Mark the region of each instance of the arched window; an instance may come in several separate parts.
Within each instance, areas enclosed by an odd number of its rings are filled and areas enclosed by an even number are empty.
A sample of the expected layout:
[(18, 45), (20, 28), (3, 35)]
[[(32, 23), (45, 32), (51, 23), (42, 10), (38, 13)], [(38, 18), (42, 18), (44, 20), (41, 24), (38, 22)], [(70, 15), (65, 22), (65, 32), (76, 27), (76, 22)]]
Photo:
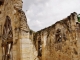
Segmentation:
[(9, 16), (6, 16), (6, 18), (3, 29), (2, 40), (2, 49), (3, 53), (2, 51), (3, 54), (2, 59), (4, 60), (8, 60), (12, 59), (11, 56), (13, 54), (10, 54), (12, 49), (13, 41), (13, 35), (12, 31), (11, 20)]
[(55, 43), (57, 43), (62, 42), (62, 38), (61, 31), (60, 29), (57, 29), (55, 36)]
[(42, 56), (42, 47), (41, 40), (39, 40), (38, 43), (38, 56)]

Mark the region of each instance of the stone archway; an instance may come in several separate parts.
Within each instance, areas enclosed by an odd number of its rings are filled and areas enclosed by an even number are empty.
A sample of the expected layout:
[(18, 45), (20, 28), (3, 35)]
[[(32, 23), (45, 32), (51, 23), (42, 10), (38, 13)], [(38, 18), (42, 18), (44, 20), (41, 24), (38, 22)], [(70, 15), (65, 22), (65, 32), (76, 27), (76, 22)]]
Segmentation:
[(6, 16), (6, 18), (3, 29), (2, 40), (2, 51), (3, 57), (2, 55), (2, 60), (12, 60), (12, 56), (11, 52), (13, 43), (13, 35), (11, 23), (11, 20), (9, 16)]

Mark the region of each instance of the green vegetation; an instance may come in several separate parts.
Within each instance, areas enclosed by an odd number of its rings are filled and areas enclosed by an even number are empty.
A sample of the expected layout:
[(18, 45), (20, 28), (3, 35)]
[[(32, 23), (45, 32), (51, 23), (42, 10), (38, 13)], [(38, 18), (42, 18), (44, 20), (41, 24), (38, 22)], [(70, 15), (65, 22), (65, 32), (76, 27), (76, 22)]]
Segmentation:
[(30, 29), (30, 34), (34, 34), (36, 32)]
[(78, 22), (80, 22), (80, 13), (78, 16)]

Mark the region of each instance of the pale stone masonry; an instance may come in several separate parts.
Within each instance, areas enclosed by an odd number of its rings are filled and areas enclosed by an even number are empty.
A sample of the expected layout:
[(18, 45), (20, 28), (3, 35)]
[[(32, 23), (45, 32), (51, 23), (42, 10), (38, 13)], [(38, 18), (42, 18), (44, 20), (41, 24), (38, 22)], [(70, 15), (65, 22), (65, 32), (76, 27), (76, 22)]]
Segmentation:
[(0, 60), (38, 60), (37, 56), (37, 52), (34, 45), (33, 44), (32, 40), (30, 40), (30, 36), (33, 36), (29, 34), (30, 30), (27, 24), (27, 21), (25, 13), (22, 11), (22, 2), (23, 4), (22, 0), (0, 0)]
[(78, 21), (77, 14), (76, 12), (72, 13), (71, 14), (71, 15), (66, 18), (62, 20), (57, 22), (51, 26), (50, 26), (39, 31), (35, 32), (29, 29), (29, 25), (28, 27), (26, 16), (22, 9), (22, 4), (23, 4), (22, 0), (0, 0), (0, 60), (80, 60), (80, 23)]

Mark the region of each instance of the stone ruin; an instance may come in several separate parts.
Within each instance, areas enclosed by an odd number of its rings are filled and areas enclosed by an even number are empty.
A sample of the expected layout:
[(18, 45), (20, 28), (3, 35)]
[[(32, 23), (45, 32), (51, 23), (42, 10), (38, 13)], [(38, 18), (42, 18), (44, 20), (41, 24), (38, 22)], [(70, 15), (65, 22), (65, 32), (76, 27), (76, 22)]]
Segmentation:
[(64, 19), (57, 22), (51, 26), (50, 26), (39, 31), (35, 32), (29, 29), (29, 27), (27, 23), (27, 19), (25, 14), (22, 9), (22, 2), (23, 4), (22, 0), (0, 0), (0, 60), (80, 60), (80, 40), (79, 42), (80, 38), (80, 22), (78, 20), (77, 14), (78, 15), (76, 12), (71, 13), (71, 15)]
[(71, 15), (66, 18), (62, 20), (57, 22), (51, 26), (50, 26), (35, 33), (34, 38), (34, 45), (35, 45), (38, 52), (38, 58), (41, 60), (79, 60), (80, 58), (79, 59), (80, 54), (79, 50), (80, 50), (79, 42), (80, 36), (80, 29), (79, 31), (80, 27), (80, 24), (77, 19), (77, 13), (73, 12), (75, 13), (71, 13)]
[(30, 34), (30, 30), (28, 25), (27, 22), (26, 16), (22, 9), (22, 2), (23, 4), (22, 0), (0, 0), (0, 48), (1, 46), (0, 51), (0, 60), (30, 60), (39, 59), (35, 56), (37, 56), (37, 50), (33, 47), (35, 47), (32, 42), (30, 38), (30, 36), (33, 36), (31, 35)]

